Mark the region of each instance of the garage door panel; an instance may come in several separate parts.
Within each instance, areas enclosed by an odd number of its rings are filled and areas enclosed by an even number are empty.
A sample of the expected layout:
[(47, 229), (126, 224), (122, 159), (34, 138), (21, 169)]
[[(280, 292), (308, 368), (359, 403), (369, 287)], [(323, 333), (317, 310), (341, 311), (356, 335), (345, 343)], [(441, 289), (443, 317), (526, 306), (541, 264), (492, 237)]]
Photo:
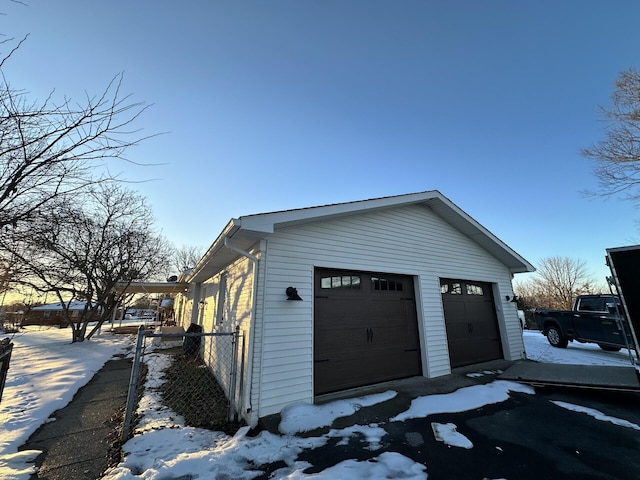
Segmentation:
[(318, 269), (316, 273), (314, 320), (314, 387), (317, 394), (421, 374), (421, 363), (412, 277)]
[(502, 346), (491, 285), (487, 283), (459, 280), (441, 279), (442, 298), (451, 366), (456, 367), (502, 358)]
[(350, 356), (324, 361), (315, 361), (314, 366), (314, 387), (317, 394), (362, 386), (416, 375), (415, 370), (415, 363), (420, 361), (419, 352), (415, 351), (402, 351), (391, 354), (386, 352), (376, 354), (355, 356)]
[(315, 358), (334, 358), (337, 356), (347, 356), (353, 351), (358, 351), (365, 347), (368, 341), (367, 333), (365, 329), (361, 328), (346, 328), (344, 327), (331, 330), (325, 330), (324, 333), (318, 332), (314, 338), (315, 354)]

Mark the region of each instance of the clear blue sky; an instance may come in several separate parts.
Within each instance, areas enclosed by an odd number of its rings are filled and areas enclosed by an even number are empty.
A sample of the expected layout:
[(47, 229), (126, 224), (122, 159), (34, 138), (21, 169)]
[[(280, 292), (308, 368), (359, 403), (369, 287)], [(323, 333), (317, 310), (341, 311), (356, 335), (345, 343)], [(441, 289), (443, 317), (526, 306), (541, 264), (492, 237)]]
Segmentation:
[(145, 133), (170, 132), (128, 151), (131, 160), (162, 165), (144, 168), (120, 163), (114, 169), (130, 180), (154, 180), (134, 186), (150, 200), (162, 232), (176, 244), (209, 246), (230, 218), (242, 215), (437, 189), (532, 263), (546, 256), (565, 256), (585, 260), (591, 270), (603, 279), (605, 248), (640, 243), (637, 222), (640, 212), (627, 202), (587, 198), (580, 192), (597, 187), (591, 163), (578, 153), (602, 137), (596, 107), (607, 103), (618, 72), (640, 64), (640, 2), (633, 0), (590, 1), (360, 0), (214, 1), (28, 0), (28, 6), (4, 2), (1, 31), (16, 38), (30, 32), (30, 37), (5, 69), (6, 78), (16, 87), (28, 90), (33, 98), (43, 98), (52, 90), (75, 98), (100, 92), (115, 74), (124, 71), (124, 92), (153, 105), (137, 124)]

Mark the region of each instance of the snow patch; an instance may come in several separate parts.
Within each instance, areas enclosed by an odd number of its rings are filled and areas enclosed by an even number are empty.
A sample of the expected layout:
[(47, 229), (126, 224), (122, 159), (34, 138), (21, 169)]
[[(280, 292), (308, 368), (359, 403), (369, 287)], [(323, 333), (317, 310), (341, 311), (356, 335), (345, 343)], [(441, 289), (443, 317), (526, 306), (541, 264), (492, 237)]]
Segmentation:
[(552, 401), (553, 404), (572, 411), (586, 414), (598, 420), (609, 422), (616, 425), (634, 429), (636, 430), (640, 430), (640, 426), (627, 420), (609, 416), (595, 409), (581, 406), (561, 401)]
[(508, 381), (499, 380), (485, 385), (476, 385), (462, 388), (452, 393), (419, 397), (413, 400), (408, 410), (393, 417), (389, 421), (403, 421), (414, 418), (421, 418), (440, 413), (455, 413), (480, 408), (486, 405), (506, 401), (509, 397), (509, 392), (517, 392), (529, 394), (534, 394), (535, 390), (530, 386)]
[(386, 436), (386, 431), (376, 424), (371, 424), (367, 426), (357, 425), (338, 430), (332, 429), (327, 435), (328, 437), (335, 438), (343, 438), (336, 445), (348, 445), (349, 441), (354, 435), (359, 434), (363, 436), (369, 445), (365, 448), (369, 450), (379, 450), (382, 446), (382, 437)]
[(312, 479), (323, 480), (349, 480), (356, 479), (379, 480), (392, 479), (415, 480), (423, 480), (428, 478), (425, 466), (410, 459), (396, 452), (387, 452), (367, 461), (347, 460), (316, 474), (304, 474), (301, 469), (292, 472), (285, 476), (279, 475), (273, 478), (278, 478), (290, 480)]
[(501, 371), (503, 370), (497, 369), (495, 370), (485, 370), (480, 372), (470, 373), (466, 375), (467, 377), (472, 378), (479, 378), (485, 376), (492, 375), (499, 375), (505, 372)]
[(432, 422), (431, 425), (436, 440), (445, 443), (446, 445), (469, 449), (473, 448), (473, 443), (466, 437), (457, 431), (456, 425), (452, 423), (448, 423), (444, 424)]
[(316, 405), (305, 403), (300, 403), (292, 404), (284, 408), (281, 412), (281, 420), (278, 428), (281, 433), (289, 435), (304, 432), (331, 425), (335, 419), (352, 415), (363, 407), (371, 406), (394, 398), (398, 393), (394, 391), (389, 391), (370, 395), (362, 397), (333, 401), (326, 404)]

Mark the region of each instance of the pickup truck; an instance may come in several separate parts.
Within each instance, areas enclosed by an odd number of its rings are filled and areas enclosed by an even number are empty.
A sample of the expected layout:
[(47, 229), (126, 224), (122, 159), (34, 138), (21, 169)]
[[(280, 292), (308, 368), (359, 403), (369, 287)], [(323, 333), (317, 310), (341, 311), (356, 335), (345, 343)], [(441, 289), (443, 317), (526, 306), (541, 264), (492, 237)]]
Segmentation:
[[(534, 313), (534, 319), (541, 333), (545, 335), (552, 346), (565, 349), (569, 341), (577, 341), (583, 343), (596, 343), (605, 351), (616, 351), (633, 345), (628, 326), (621, 313), (620, 300), (617, 295), (581, 295), (576, 298), (572, 311), (536, 309)], [(625, 331), (627, 338), (625, 342)]]

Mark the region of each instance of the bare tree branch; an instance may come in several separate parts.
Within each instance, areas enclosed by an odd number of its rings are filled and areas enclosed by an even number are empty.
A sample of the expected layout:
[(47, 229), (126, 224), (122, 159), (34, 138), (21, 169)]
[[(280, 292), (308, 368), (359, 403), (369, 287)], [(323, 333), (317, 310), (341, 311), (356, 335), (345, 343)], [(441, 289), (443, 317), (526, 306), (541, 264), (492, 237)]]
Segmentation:
[(605, 138), (591, 147), (581, 150), (584, 156), (594, 161), (594, 171), (599, 183), (599, 190), (587, 194), (599, 196), (614, 196), (621, 195), (625, 198), (634, 202), (640, 202), (640, 73), (632, 68), (620, 74), (615, 84), (615, 89), (611, 97), (611, 107), (599, 107), (602, 120), (605, 125), (604, 130)]
[(138, 129), (132, 128), (134, 123), (148, 107), (142, 103), (131, 102), (131, 95), (121, 95), (122, 73), (112, 79), (101, 94), (94, 96), (87, 96), (84, 102), (73, 105), (68, 98), (57, 104), (53, 99), (53, 92), (42, 104), (29, 103), (24, 92), (13, 89), (4, 78), (0, 86), (0, 228), (27, 220), (36, 212), (60, 196), (84, 189), (95, 183), (110, 179), (105, 168), (101, 177), (94, 174), (96, 168), (105, 167), (105, 160), (112, 159), (131, 161), (124, 155), (128, 148), (154, 135), (142, 136)]

